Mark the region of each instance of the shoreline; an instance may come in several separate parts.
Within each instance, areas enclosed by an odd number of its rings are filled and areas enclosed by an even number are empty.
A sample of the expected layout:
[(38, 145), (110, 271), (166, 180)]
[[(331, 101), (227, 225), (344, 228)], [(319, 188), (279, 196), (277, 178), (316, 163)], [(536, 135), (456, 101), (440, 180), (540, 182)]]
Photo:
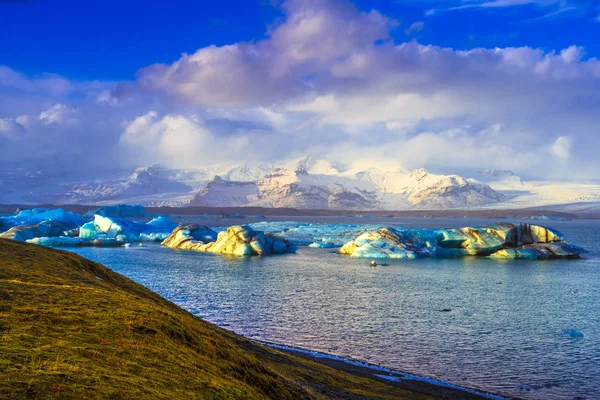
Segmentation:
[[(277, 217), (390, 217), (423, 218), (524, 218), (539, 216), (544, 216), (561, 219), (572, 220), (588, 219), (595, 220), (600, 219), (600, 212), (569, 212), (553, 210), (552, 206), (515, 209), (456, 209), (434, 210), (322, 210), (283, 208), (243, 207), (213, 207), (197, 206), (175, 207), (159, 207), (145, 206), (146, 211), (150, 214), (189, 216), (197, 216), (206, 215), (219, 217), (231, 215)], [(66, 204), (62, 205), (46, 204), (33, 205), (13, 204), (0, 204), (0, 215), (13, 214), (17, 208), (25, 209), (37, 207), (54, 209), (58, 208), (82, 214), (106, 205), (76, 205)]]
[(359, 375), (366, 378), (378, 380), (387, 384), (422, 394), (443, 397), (458, 395), (457, 391), (464, 393), (464, 396), (475, 396), (475, 398), (481, 398), (493, 400), (519, 400), (519, 397), (507, 397), (482, 390), (463, 386), (423, 375), (417, 375), (362, 361), (306, 349), (259, 340), (249, 339), (254, 342), (286, 353), (332, 367), (337, 370)]

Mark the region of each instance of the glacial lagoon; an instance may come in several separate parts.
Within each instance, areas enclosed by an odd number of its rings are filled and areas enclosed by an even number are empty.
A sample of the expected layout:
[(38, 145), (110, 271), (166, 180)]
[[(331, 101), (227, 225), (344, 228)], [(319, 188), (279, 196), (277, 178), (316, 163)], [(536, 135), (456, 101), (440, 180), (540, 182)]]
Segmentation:
[[(68, 249), (107, 266), (146, 286), (198, 316), (249, 338), (356, 359), (415, 374), (427, 376), (503, 395), (535, 399), (594, 398), (600, 390), (600, 285), (600, 221), (543, 221), (543, 225), (559, 229), (569, 242), (590, 251), (580, 260), (535, 261), (527, 260), (501, 261), (481, 258), (386, 260), (376, 268), (369, 267), (369, 260), (342, 256), (333, 249), (300, 246), (296, 253), (267, 257), (239, 258), (167, 249), (156, 244), (132, 245), (127, 248), (74, 248)], [(372, 220), (364, 218), (364, 223), (421, 228), (450, 228), (471, 225), (487, 225), (495, 221), (485, 220), (396, 218)], [(310, 218), (310, 222), (349, 223), (342, 218)], [(353, 218), (352, 224), (362, 219)], [(241, 220), (234, 223), (254, 222)]]

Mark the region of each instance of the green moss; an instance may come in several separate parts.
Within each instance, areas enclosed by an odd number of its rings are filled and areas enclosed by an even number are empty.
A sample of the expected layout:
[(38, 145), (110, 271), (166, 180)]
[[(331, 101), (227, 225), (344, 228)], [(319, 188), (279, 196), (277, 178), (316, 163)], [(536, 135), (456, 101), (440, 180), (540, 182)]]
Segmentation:
[(142, 286), (102, 266), (71, 253), (48, 249), (38, 246), (0, 240), (0, 377), (0, 398), (55, 398), (66, 399), (99, 398), (172, 399), (195, 398), (217, 399), (381, 398), (423, 398), (408, 391), (368, 378), (335, 370), (324, 365), (258, 345), (197, 318)]

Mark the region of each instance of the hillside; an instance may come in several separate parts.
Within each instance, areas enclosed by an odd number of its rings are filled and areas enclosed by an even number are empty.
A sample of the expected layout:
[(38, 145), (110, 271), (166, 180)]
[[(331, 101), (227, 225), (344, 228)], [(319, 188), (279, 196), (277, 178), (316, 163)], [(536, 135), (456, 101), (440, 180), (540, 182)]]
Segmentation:
[(354, 399), (363, 398), (476, 398), (470, 394), (417, 382), (386, 382), (359, 368), (327, 362), (339, 369), (256, 344), (197, 318), (142, 286), (102, 266), (71, 253), (0, 239), (0, 387), (0, 398), (57, 398), (66, 399), (99, 398), (172, 399), (179, 398), (259, 399), (338, 398)]

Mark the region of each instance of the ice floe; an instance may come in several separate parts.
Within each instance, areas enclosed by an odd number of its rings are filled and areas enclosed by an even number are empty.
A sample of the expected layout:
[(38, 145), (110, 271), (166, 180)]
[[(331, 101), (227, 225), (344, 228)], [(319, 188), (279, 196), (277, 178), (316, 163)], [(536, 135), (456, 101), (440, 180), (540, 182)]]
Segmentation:
[(24, 242), (34, 238), (43, 237), (53, 237), (66, 236), (66, 232), (77, 228), (77, 224), (73, 222), (65, 221), (67, 222), (50, 220), (46, 220), (38, 223), (14, 226), (7, 231), (0, 234), (0, 238), (9, 239)]
[(217, 233), (206, 227), (197, 225), (195, 226), (181, 226), (176, 228), (169, 237), (162, 242), (162, 245), (171, 248), (240, 256), (280, 254), (293, 251), (294, 246), (284, 239), (271, 234), (257, 231), (248, 226), (230, 226), (225, 230)]
[(12, 216), (0, 218), (0, 233), (16, 226), (33, 225), (46, 221), (58, 221), (67, 223), (71, 223), (77, 226), (81, 225), (84, 221), (80, 215), (72, 212), (68, 212), (62, 209), (57, 209), (51, 210), (47, 208), (36, 208), (19, 211)]
[(516, 224), (495, 224), (485, 227), (468, 227), (456, 229), (430, 230), (419, 229), (402, 231), (394, 228), (382, 228), (364, 233), (346, 244), (340, 249), (340, 253), (355, 257), (374, 258), (412, 258), (433, 256), (438, 257), (487, 256), (497, 259), (536, 259), (579, 258), (584, 250), (566, 243), (563, 235), (559, 232), (542, 226), (520, 223)]
[(124, 243), (114, 238), (107, 238), (87, 239), (76, 237), (70, 237), (62, 236), (60, 237), (38, 237), (27, 240), (27, 242), (48, 247), (117, 247), (122, 245)]
[(564, 332), (563, 333), (571, 337), (572, 338), (583, 338), (584, 336), (584, 334), (574, 329), (566, 329), (562, 331)]
[(153, 242), (161, 241), (168, 237), (177, 225), (175, 222), (164, 216), (158, 217), (147, 223), (143, 223), (124, 219), (104, 217), (100, 215), (95, 215), (94, 220), (87, 223), (80, 227), (79, 232), (79, 237), (87, 239), (108, 238), (115, 238), (123, 242), (135, 242), (146, 241)]
[(367, 224), (317, 224), (287, 221), (283, 222), (263, 222), (253, 223), (248, 226), (254, 229), (273, 233), (280, 237), (284, 238), (290, 242), (301, 246), (322, 247), (327, 248), (340, 247), (350, 239), (358, 235), (367, 231), (377, 229), (381, 225)]

